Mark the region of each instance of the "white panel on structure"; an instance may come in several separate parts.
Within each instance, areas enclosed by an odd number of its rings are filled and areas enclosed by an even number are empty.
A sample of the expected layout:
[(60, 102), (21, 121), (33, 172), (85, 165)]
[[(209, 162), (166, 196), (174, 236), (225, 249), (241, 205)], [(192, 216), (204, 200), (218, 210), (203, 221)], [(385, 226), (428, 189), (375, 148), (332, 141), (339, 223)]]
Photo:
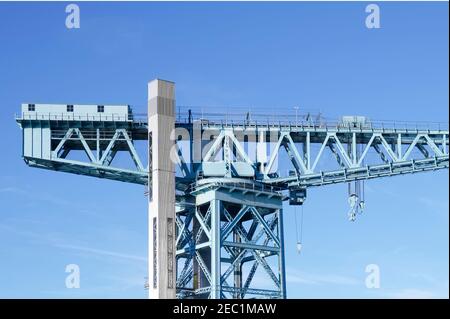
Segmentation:
[(253, 167), (249, 163), (245, 162), (233, 162), (232, 164), (233, 170), (237, 176), (244, 177), (252, 177), (255, 175), (255, 171)]
[(46, 119), (55, 120), (62, 120), (105, 121), (127, 121), (131, 120), (129, 109), (129, 105), (104, 105), (88, 104), (84, 105), (76, 104), (22, 104), (22, 117), (25, 119), (48, 120)]
[(267, 162), (267, 145), (265, 136), (266, 132), (264, 131), (260, 131), (262, 132), (258, 132), (258, 140), (256, 146), (257, 150), (256, 151), (256, 156), (257, 162), (261, 163), (261, 172), (263, 172), (264, 166)]
[(32, 127), (24, 127), (23, 132), (23, 155), (26, 156), (30, 157), (33, 156), (32, 151), (32, 146), (33, 140), (32, 142), (33, 136)]
[(206, 162), (202, 163), (202, 165), (203, 175), (208, 177), (217, 176), (225, 176), (226, 172), (226, 166), (225, 162), (221, 161), (217, 162)]
[(51, 133), (50, 128), (46, 127), (42, 128), (42, 135), (41, 133), (42, 140), (42, 158), (45, 159), (50, 159), (51, 155)]
[(149, 138), (149, 149), (151, 153), (149, 157), (149, 179), (151, 183), (149, 191), (149, 287), (149, 298), (156, 299), (174, 299), (176, 295), (175, 233), (175, 167), (170, 155), (174, 142), (170, 138), (175, 126), (175, 87), (174, 83), (157, 79), (150, 82), (148, 86), (148, 116)]
[(41, 158), (42, 156), (42, 131), (41, 127), (33, 127), (32, 131), (33, 137), (32, 139), (33, 143), (33, 147), (32, 156), (34, 157)]

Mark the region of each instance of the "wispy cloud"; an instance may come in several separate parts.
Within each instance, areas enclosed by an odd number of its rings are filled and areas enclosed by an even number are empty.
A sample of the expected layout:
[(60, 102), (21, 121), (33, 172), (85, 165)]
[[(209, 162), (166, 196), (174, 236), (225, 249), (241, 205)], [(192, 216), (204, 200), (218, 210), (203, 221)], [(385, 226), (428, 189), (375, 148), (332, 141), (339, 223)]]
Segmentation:
[(408, 289), (404, 289), (387, 293), (386, 295), (388, 298), (399, 299), (430, 299), (439, 297), (433, 292), (428, 290), (427, 290), (412, 288)]
[(0, 189), (0, 193), (8, 193), (26, 198), (30, 201), (34, 201), (45, 202), (52, 204), (52, 205), (67, 206), (73, 205), (73, 202), (59, 198), (58, 198), (47, 192), (39, 192), (36, 190), (30, 191), (26, 189), (13, 186), (5, 186)]
[(82, 246), (63, 244), (56, 244), (55, 247), (83, 252), (97, 255), (108, 256), (122, 259), (129, 260), (144, 262), (147, 262), (147, 258), (142, 256), (127, 254), (122, 253), (114, 251), (93, 248)]
[(418, 200), (419, 203), (427, 207), (431, 211), (443, 216), (448, 216), (449, 214), (449, 206), (448, 197), (447, 200), (437, 200), (424, 197), (419, 197)]
[(44, 234), (34, 231), (30, 231), (11, 226), (12, 225), (0, 224), (0, 230), (11, 233), (15, 235), (22, 236), (26, 238), (32, 239), (36, 241), (41, 241), (50, 242), (55, 239), (53, 238), (48, 234)]
[(27, 193), (24, 190), (16, 187), (4, 187), (0, 188), (0, 193), (11, 193), (22, 194)]
[(360, 285), (364, 282), (353, 277), (337, 274), (315, 274), (302, 272), (298, 272), (287, 271), (287, 281), (291, 283), (297, 283), (315, 285), (322, 285), (326, 284), (337, 285)]
[[(101, 285), (89, 286), (87, 287), (82, 284), (80, 289), (70, 289), (64, 288), (52, 290), (42, 290), (38, 293), (40, 294), (37, 298), (64, 298), (69, 299), (73, 298), (77, 299), (81, 298), (86, 299), (95, 299), (99, 298), (103, 299), (130, 298), (146, 298), (148, 293), (144, 290), (142, 282), (139, 286), (143, 287), (142, 288), (142, 294), (136, 293), (135, 286), (131, 287), (131, 286), (124, 287), (123, 285)], [(36, 298), (36, 294), (31, 297)], [(26, 295), (25, 298), (29, 298)], [(123, 293), (127, 291), (128, 293)], [(133, 295), (128, 295), (130, 293)]]
[(54, 247), (76, 251), (91, 254), (102, 256), (107, 256), (132, 261), (147, 262), (147, 257), (142, 256), (123, 253), (109, 250), (99, 249), (89, 247), (80, 245), (67, 244), (67, 240), (60, 237), (53, 233), (51, 234), (24, 230), (13, 227), (9, 225), (0, 224), (0, 230), (10, 232), (15, 234), (21, 236), (38, 241), (44, 242)]
[[(328, 285), (347, 286), (351, 286), (364, 285), (364, 280), (349, 276), (340, 274), (331, 274), (311, 273), (295, 270), (297, 269), (287, 268), (286, 271), (286, 281), (290, 284), (313, 285)], [(252, 282), (254, 287), (263, 288), (269, 288), (273, 283), (268, 275), (263, 271), (261, 270), (256, 273)]]
[(398, 192), (378, 186), (379, 187), (374, 187), (367, 183), (366, 183), (364, 187), (365, 189), (368, 193), (372, 193), (380, 195), (385, 195), (394, 198), (401, 198), (400, 194)]

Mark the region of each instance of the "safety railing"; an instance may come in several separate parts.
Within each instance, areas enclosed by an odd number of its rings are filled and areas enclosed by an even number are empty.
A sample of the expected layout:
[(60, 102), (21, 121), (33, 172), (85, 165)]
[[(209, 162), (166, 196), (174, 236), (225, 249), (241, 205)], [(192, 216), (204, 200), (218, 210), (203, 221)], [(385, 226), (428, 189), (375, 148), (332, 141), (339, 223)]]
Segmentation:
[(60, 112), (62, 113), (51, 112), (47, 113), (39, 112), (23, 112), (19, 114), (15, 114), (15, 120), (38, 120), (61, 121), (101, 121), (124, 122), (134, 122), (133, 114), (103, 113), (68, 113)]
[(189, 187), (189, 191), (192, 192), (205, 187), (223, 187), (232, 188), (251, 191), (257, 192), (276, 193), (280, 193), (284, 189), (278, 186), (266, 185), (262, 183), (240, 182), (236, 182), (231, 180), (229, 181), (222, 181), (214, 180), (214, 178), (199, 178), (196, 180), (207, 179), (211, 179), (211, 183), (207, 183), (203, 184), (192, 183)]
[[(367, 119), (363, 122), (344, 122), (340, 120), (326, 118), (319, 114), (272, 113), (258, 112), (239, 112), (235, 111), (227, 112), (211, 112), (193, 111), (184, 107), (177, 108), (176, 120), (177, 124), (190, 124), (197, 120), (205, 127), (217, 128), (235, 126), (256, 127), (260, 126), (275, 127), (287, 127), (292, 130), (309, 128), (341, 131), (358, 129), (363, 130), (402, 131), (441, 131), (448, 132), (450, 123), (446, 122), (414, 121), (374, 120)], [(84, 114), (80, 113), (53, 113), (23, 112), (15, 116), (16, 120), (39, 120), (62, 121), (97, 121), (130, 122), (137, 126), (147, 125), (147, 114), (143, 113), (116, 114), (88, 113)]]
[(176, 118), (177, 123), (191, 123), (198, 120), (204, 127), (223, 127), (238, 126), (255, 127), (259, 126), (278, 127), (288, 127), (293, 130), (307, 128), (334, 130), (341, 131), (358, 129), (363, 130), (370, 130), (374, 129), (386, 131), (449, 131), (449, 122), (443, 122), (417, 121), (372, 120), (365, 118), (365, 122), (352, 122), (335, 119), (324, 118), (320, 113), (316, 115), (306, 114), (285, 113), (243, 112), (211, 112), (187, 111), (181, 108)]

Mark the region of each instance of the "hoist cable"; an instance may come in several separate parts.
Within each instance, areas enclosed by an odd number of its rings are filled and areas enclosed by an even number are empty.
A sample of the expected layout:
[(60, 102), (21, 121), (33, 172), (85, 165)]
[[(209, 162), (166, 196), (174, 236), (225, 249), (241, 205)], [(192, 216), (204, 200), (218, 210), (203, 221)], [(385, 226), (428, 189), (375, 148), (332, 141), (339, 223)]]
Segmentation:
[(298, 226), (297, 215), (297, 206), (295, 206), (294, 216), (295, 222), (296, 237), (296, 241), (298, 244), (299, 240)]
[(303, 230), (303, 225), (304, 213), (304, 209), (302, 204), (301, 209), (301, 217), (300, 232), (300, 242), (302, 242)]
[[(301, 207), (300, 226), (299, 228), (298, 223), (298, 219), (297, 214), (298, 214), (297, 210), (297, 206), (295, 206), (295, 210), (294, 214), (295, 214), (294, 218), (295, 220), (296, 238), (296, 242), (298, 243), (302, 243), (303, 231), (303, 225), (304, 213), (303, 204)], [(299, 230), (300, 228), (300, 232)]]

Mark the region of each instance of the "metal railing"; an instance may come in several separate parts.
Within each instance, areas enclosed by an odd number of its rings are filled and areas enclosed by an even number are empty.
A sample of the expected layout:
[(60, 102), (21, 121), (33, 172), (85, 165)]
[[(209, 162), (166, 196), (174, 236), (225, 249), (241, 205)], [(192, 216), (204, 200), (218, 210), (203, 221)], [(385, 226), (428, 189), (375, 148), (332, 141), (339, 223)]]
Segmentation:
[(189, 192), (193, 192), (197, 190), (202, 188), (217, 187), (221, 187), (232, 188), (250, 191), (258, 192), (275, 193), (279, 193), (281, 196), (281, 192), (285, 189), (277, 186), (268, 185), (261, 183), (257, 183), (235, 182), (231, 180), (226, 182), (222, 181), (214, 181), (214, 178), (205, 177), (203, 178), (198, 178), (198, 180), (205, 180), (212, 179), (211, 183), (207, 183), (198, 185), (195, 183), (190, 184), (189, 188)]
[(406, 121), (389, 121), (369, 120), (364, 123), (356, 123), (343, 122), (342, 120), (319, 118), (305, 120), (301, 119), (295, 120), (295, 115), (288, 115), (284, 114), (274, 115), (269, 115), (265, 116), (261, 114), (254, 114), (250, 116), (243, 114), (240, 117), (236, 115), (232, 117), (228, 114), (214, 114), (210, 113), (201, 115), (193, 113), (189, 116), (177, 115), (177, 123), (190, 123), (194, 121), (200, 121), (204, 127), (231, 127), (236, 126), (255, 127), (259, 126), (276, 127), (288, 127), (291, 129), (300, 129), (309, 128), (341, 131), (358, 129), (363, 130), (403, 131), (449, 131), (449, 122)]
[[(288, 113), (275, 112), (271, 113), (260, 111), (255, 112), (234, 110), (227, 112), (205, 112), (196, 110), (194, 111), (186, 107), (177, 107), (177, 111), (176, 120), (177, 124), (189, 124), (195, 121), (200, 121), (203, 126), (214, 127), (244, 126), (249, 127), (265, 126), (272, 127), (288, 127), (291, 129), (300, 129), (309, 128), (331, 130), (345, 130), (354, 129), (369, 130), (374, 129), (386, 131), (449, 131), (449, 122), (405, 121), (383, 120), (385, 121), (367, 119), (364, 123), (359, 123), (343, 122), (342, 120), (326, 118), (320, 114)], [(23, 112), (15, 116), (16, 120), (39, 120), (62, 121), (101, 121), (124, 122), (131, 122), (138, 125), (147, 125), (147, 114), (143, 113), (115, 114), (91, 113), (82, 114), (80, 113), (53, 113)]]
[(47, 112), (31, 112), (23, 112), (19, 114), (15, 114), (15, 120), (38, 120), (61, 121), (101, 121), (124, 122), (134, 122), (133, 114), (106, 113), (85, 113)]

